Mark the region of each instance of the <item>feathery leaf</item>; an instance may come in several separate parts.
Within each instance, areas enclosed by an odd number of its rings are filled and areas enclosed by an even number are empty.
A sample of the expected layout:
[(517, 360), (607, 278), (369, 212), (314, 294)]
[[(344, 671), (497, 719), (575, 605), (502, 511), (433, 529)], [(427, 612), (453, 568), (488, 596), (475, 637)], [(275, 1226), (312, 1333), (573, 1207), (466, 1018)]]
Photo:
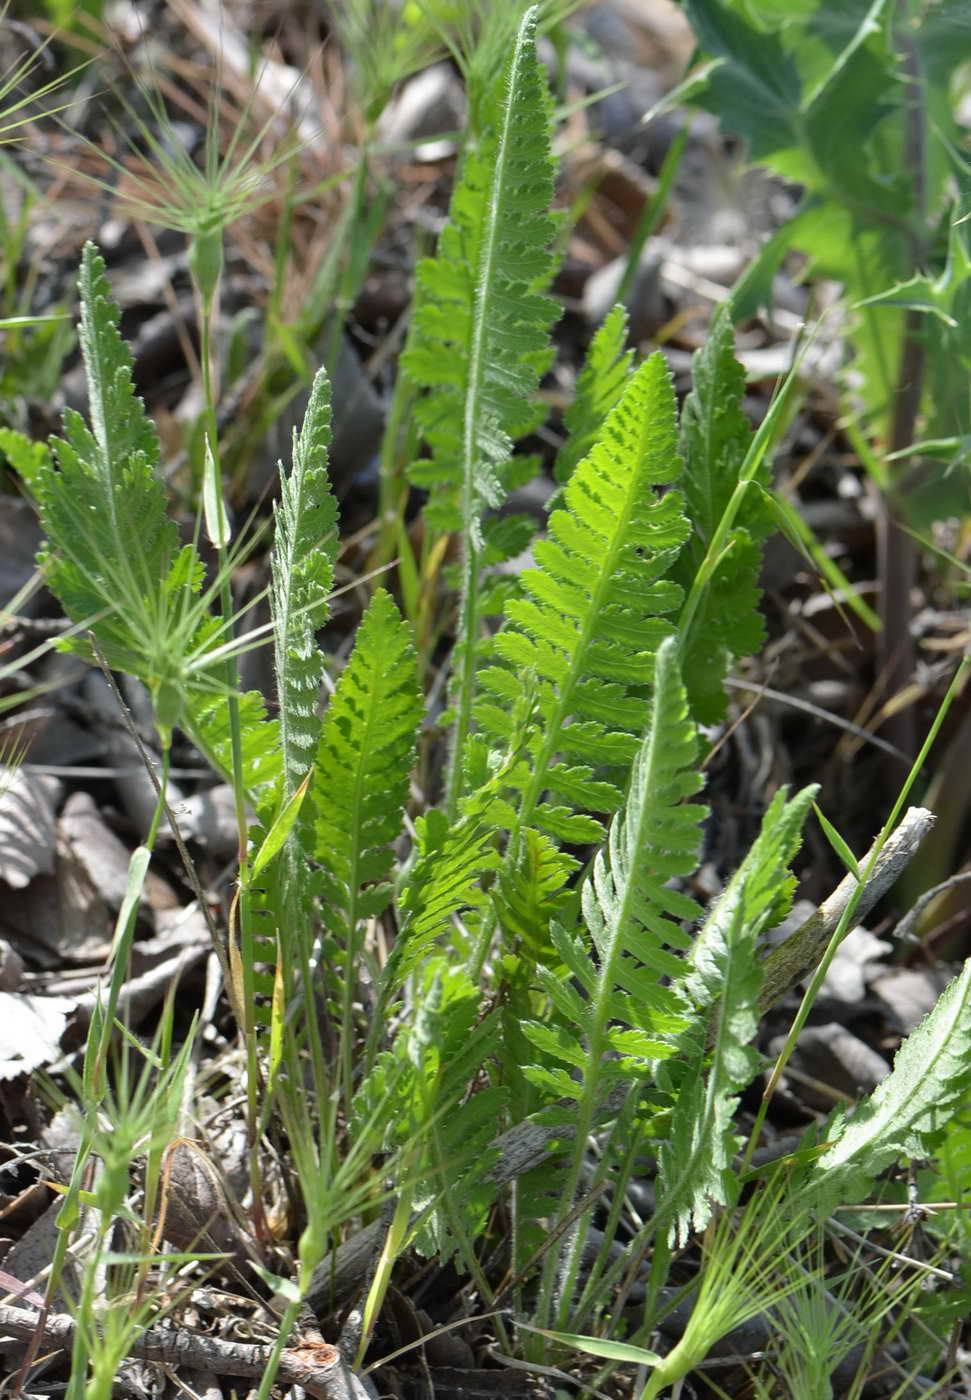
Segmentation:
[(433, 455), (413, 468), (413, 480), (434, 492), (425, 518), (437, 528), (475, 530), (484, 508), (500, 505), (505, 495), (500, 473), (510, 454), (513, 440), (533, 425), (531, 398), (549, 354), (549, 330), (558, 310), (555, 302), (537, 291), (551, 276), (555, 261), (550, 249), (556, 224), (548, 212), (553, 192), (553, 165), (550, 153), (551, 98), (535, 50), (536, 9), (525, 15), (505, 71), (491, 93), (482, 143), (466, 154), (436, 258), (419, 263), (413, 340), (402, 359), (403, 369), (419, 387), (432, 391), (420, 401), (417, 417)]
[(490, 1086), (469, 1095), (467, 1086), (476, 1080), (496, 1038), (495, 1011), (482, 1016), (480, 989), (471, 983), (465, 971), (438, 956), (423, 966), (415, 993), (416, 1014), (400, 1027), (391, 1049), (380, 1053), (354, 1097), (351, 1136), (366, 1136), (368, 1122), (380, 1124), (385, 1151), (395, 1151), (402, 1168), (401, 1190), (409, 1192), (417, 1216), (415, 1245), (424, 1255), (449, 1259), (458, 1245), (456, 1230), (472, 1238), (481, 1231), (497, 1190), (486, 1169), (495, 1155), (496, 1120), (503, 1115), (505, 1100), (503, 1090)]
[(971, 1092), (971, 960), (967, 960), (963, 970), (947, 987), (932, 1010), (904, 1041), (897, 1053), (891, 1074), (847, 1118), (841, 1109), (827, 1123), (823, 1137), (832, 1144), (814, 1163), (805, 1188), (823, 1210), (858, 1200), (866, 1194), (876, 1176), (903, 1155), (925, 1156), (936, 1134), (944, 1131), (953, 1115), (965, 1105)]
[[(682, 589), (664, 577), (689, 529), (679, 492), (654, 490), (679, 478), (681, 466), (676, 447), (676, 411), (670, 377), (662, 356), (656, 353), (631, 376), (589, 456), (578, 465), (563, 491), (563, 506), (549, 518), (549, 536), (534, 545), (537, 568), (524, 571), (521, 582), (527, 597), (508, 602), (505, 625), (493, 644), (504, 665), (484, 668), (479, 677), (490, 698), (477, 706), (476, 716), (483, 730), (501, 744), (508, 740), (510, 705), (522, 690), (522, 671), (537, 675), (536, 719), (529, 740), (529, 753), (511, 779), (521, 794), (518, 819), (523, 826), (534, 823), (561, 840), (579, 842), (599, 839), (603, 828), (589, 813), (606, 813), (617, 809), (648, 713), (643, 688), (651, 681), (656, 649), (672, 627), (662, 616), (680, 606)], [(542, 800), (548, 791), (556, 796), (557, 804)]]
[(447, 929), (456, 913), (480, 912), (488, 900), (487, 886), (503, 862), (495, 844), (496, 820), (494, 810), (497, 799), (493, 783), (464, 798), (461, 816), (451, 824), (443, 812), (433, 809), (416, 822), (419, 837), (418, 854), (401, 901), (402, 927), (385, 969), (386, 994), (400, 985), (428, 954), (435, 940)]
[[(611, 825), (607, 849), (599, 851), (581, 893), (582, 913), (597, 955), (593, 958), (576, 935), (554, 928), (555, 943), (570, 976), (578, 981), (587, 998), (585, 1002), (554, 968), (540, 969), (541, 983), (561, 1013), (588, 1041), (584, 1052), (568, 1029), (530, 1024), (522, 1028), (534, 1045), (569, 1068), (585, 1067), (585, 1083), (573, 1086), (572, 1094), (595, 1106), (603, 1096), (595, 1085), (654, 1076), (654, 1062), (675, 1052), (675, 1035), (684, 1030), (687, 1002), (662, 979), (678, 978), (684, 973), (684, 961), (675, 951), (689, 946), (679, 921), (696, 919), (701, 912), (692, 899), (668, 887), (669, 879), (696, 871), (701, 847), (700, 825), (708, 808), (685, 800), (703, 786), (697, 763), (698, 741), (678, 672), (675, 641), (669, 638), (659, 649), (650, 724), (634, 761), (627, 803)], [(620, 1058), (601, 1061), (608, 1047)], [(540, 1083), (531, 1069), (525, 1071), (533, 1083)], [(571, 1093), (562, 1081), (555, 1092)]]
[(564, 887), (569, 877), (578, 867), (579, 862), (558, 848), (546, 835), (531, 828), (525, 828), (518, 850), (504, 864), (495, 892), (496, 913), (506, 942), (529, 967), (539, 961), (548, 961), (553, 953), (549, 935), (551, 920), (558, 917), (562, 920), (562, 908), (571, 895)]
[[(281, 495), (274, 509), (275, 534), (271, 562), (270, 599), (273, 619), (281, 779), (274, 821), (279, 822), (295, 796), (309, 782), (321, 729), (317, 713), (324, 661), (314, 633), (326, 622), (337, 541), (337, 510), (327, 474), (327, 454), (331, 433), (331, 394), (326, 373), (322, 370), (315, 376), (299, 436), (293, 432), (291, 472), (279, 464)], [(258, 956), (265, 962), (273, 962), (269, 936), (286, 938), (286, 954), (277, 970), (288, 1003), (295, 995), (294, 974), (298, 962), (305, 977), (311, 968), (314, 937), (315, 896), (319, 891), (319, 873), (311, 865), (314, 848), (314, 803), (312, 790), (305, 795), (297, 820), (289, 831), (279, 865), (253, 899), (254, 928), (260, 931)], [(272, 828), (273, 813), (265, 809), (260, 813)], [(243, 744), (250, 742), (250, 730), (243, 729)]]
[[(279, 722), (285, 797), (294, 792), (311, 767), (320, 732), (317, 707), (324, 663), (314, 635), (326, 620), (336, 544), (337, 509), (327, 475), (327, 454), (331, 433), (331, 386), (323, 369), (315, 377), (299, 438), (294, 431), (291, 472), (287, 475), (280, 464), (281, 496), (274, 510), (275, 534), (272, 562), (271, 602), (274, 625), (275, 670), (279, 703)], [(303, 826), (309, 826), (313, 808), (305, 805)]]
[(513, 442), (539, 422), (531, 399), (550, 356), (550, 328), (559, 308), (542, 290), (555, 266), (551, 245), (556, 224), (547, 211), (553, 192), (553, 165), (550, 152), (551, 96), (535, 51), (536, 7), (524, 15), (506, 67), (489, 98), (481, 143), (466, 154), (436, 258), (419, 264), (411, 343), (402, 358), (403, 369), (417, 386), (430, 391), (419, 402), (415, 413), (432, 458), (414, 465), (410, 478), (431, 493), (424, 517), (431, 528), (462, 531), (459, 614), (453, 664), (453, 727), (446, 795), (447, 810), (454, 817), (461, 792), (461, 764), (477, 683), (477, 646), (489, 599), (482, 585), (487, 535), (482, 515), (502, 503), (515, 469), (510, 462)]
[(390, 897), (390, 886), (386, 883), (392, 860), (391, 844), (399, 834), (423, 708), (410, 626), (403, 622), (389, 594), (378, 589), (358, 629), (354, 649), (329, 704), (320, 733), (313, 790), (316, 816), (316, 856), (324, 872), (323, 886), (331, 929), (338, 934), (345, 950), (354, 946), (357, 923), (384, 910)]
[(625, 349), (628, 324), (626, 310), (618, 304), (612, 308), (591, 341), (583, 368), (577, 378), (574, 401), (564, 414), (564, 422), (569, 434), (556, 459), (554, 475), (557, 482), (566, 483), (578, 463), (589, 454), (597, 439), (604, 422), (619, 400), (631, 370), (634, 350)]
[(675, 1099), (668, 1137), (661, 1149), (659, 1163), (660, 1197), (674, 1244), (683, 1245), (692, 1229), (704, 1229), (714, 1205), (728, 1203), (734, 1191), (730, 1165), (736, 1144), (732, 1121), (739, 1094), (756, 1074), (759, 1060), (753, 1044), (759, 1024), (758, 999), (762, 978), (756, 957), (760, 934), (784, 917), (793, 882), (787, 870), (798, 848), (802, 829), (816, 789), (810, 786), (789, 802), (785, 789), (778, 792), (764, 815), (760, 835), (710, 912), (691, 949), (684, 974), (677, 984), (694, 1012), (676, 1057), (658, 1068), (658, 1084)]

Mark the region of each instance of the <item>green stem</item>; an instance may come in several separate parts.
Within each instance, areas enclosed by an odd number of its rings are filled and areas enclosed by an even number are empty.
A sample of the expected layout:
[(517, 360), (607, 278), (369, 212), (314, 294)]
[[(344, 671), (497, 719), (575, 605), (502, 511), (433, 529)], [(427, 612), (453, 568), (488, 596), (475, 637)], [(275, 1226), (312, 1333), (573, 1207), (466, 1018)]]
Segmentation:
[[(399, 1196), (364, 1306), (361, 1332), (355, 1366), (361, 1365), (369, 1343), (375, 1321), (384, 1301), (389, 1285), (394, 1264), (404, 1248), (409, 1233), (412, 1213), (413, 1187), (405, 1186)], [(405, 1175), (411, 1177), (411, 1173), (406, 1171)]]
[[(224, 667), (231, 748), (233, 789), (238, 838), (239, 886), (237, 904), (240, 961), (242, 972), (242, 1033), (245, 1046), (247, 1072), (246, 1081), (249, 1168), (254, 1228), (258, 1240), (266, 1236), (262, 1200), (262, 1176), (259, 1152), (261, 1114), (259, 1098), (260, 1081), (255, 1020), (255, 942), (248, 876), (248, 836), (237, 669), (231, 653)], [(222, 490), (212, 353), (213, 327), (218, 308), (219, 275), (222, 267), (221, 232), (195, 239), (191, 261), (201, 305), (200, 347), (207, 446), (213, 460), (214, 489), (218, 493), (220, 511)], [(222, 619), (221, 637), (223, 644), (232, 642), (234, 630), (230, 569), (219, 567), (219, 602)], [(220, 552), (225, 541), (221, 530), (216, 546)]]
[[(222, 510), (222, 485), (213, 365), (213, 330), (219, 302), (219, 286), (223, 262), (222, 230), (218, 229), (197, 235), (190, 244), (189, 264), (200, 304), (200, 355), (204, 404), (204, 419), (207, 450), (212, 453), (215, 490), (220, 493), (218, 509)], [(246, 800), (243, 777), (242, 746), (236, 668), (231, 656), (226, 662), (225, 670), (228, 698), (234, 796), (239, 842), (240, 878), (244, 879), (247, 843)], [(231, 583), (227, 570), (221, 568), (219, 594), (223, 623), (221, 638), (224, 643), (232, 642), (233, 633)], [(224, 543), (221, 532), (217, 547), (220, 551)]]
[(256, 1400), (269, 1400), (281, 1359), (291, 1333), (299, 1318), (303, 1305), (302, 1300), (298, 1298), (289, 1302), (279, 1323), (276, 1337), (256, 1394)]
[[(459, 659), (457, 692), (453, 701), (456, 713), (451, 735), (445, 806), (449, 819), (455, 821), (462, 789), (462, 756), (471, 725), (472, 708), (475, 695), (476, 651), (481, 623), (479, 603), (481, 564), (478, 547), (471, 538), (471, 519), (475, 511), (470, 499), (469, 507), (463, 510), (466, 527), (463, 549), (459, 614), (456, 644)], [(471, 469), (467, 469), (467, 476), (471, 476)], [(468, 493), (472, 497), (471, 486)]]
[(160, 786), (148, 833), (141, 847), (134, 852), (129, 868), (128, 886), (115, 929), (111, 958), (111, 973), (106, 1004), (94, 1024), (97, 1028), (86, 1050), (83, 1077), (89, 1106), (101, 1101), (104, 1093), (104, 1072), (121, 990), (128, 976), (131, 946), (140, 905), (140, 895), (150, 854), (154, 847), (166, 803), (166, 794), (171, 752), (167, 743), (163, 749)]

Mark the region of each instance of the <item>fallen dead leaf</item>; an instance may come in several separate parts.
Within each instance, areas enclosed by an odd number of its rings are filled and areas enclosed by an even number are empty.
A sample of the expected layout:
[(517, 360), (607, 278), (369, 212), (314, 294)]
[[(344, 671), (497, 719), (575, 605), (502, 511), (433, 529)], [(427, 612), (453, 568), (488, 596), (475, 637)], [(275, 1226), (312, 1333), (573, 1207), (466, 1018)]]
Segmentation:
[(51, 777), (9, 767), (0, 767), (0, 879), (15, 889), (24, 888), (36, 874), (53, 872), (54, 867), (55, 821), (55, 804), (60, 792), (60, 783)]
[(23, 993), (0, 992), (0, 1080), (11, 1079), (58, 1059), (61, 1052), (61, 1038), (76, 1004), (73, 998), (54, 996), (39, 996)]

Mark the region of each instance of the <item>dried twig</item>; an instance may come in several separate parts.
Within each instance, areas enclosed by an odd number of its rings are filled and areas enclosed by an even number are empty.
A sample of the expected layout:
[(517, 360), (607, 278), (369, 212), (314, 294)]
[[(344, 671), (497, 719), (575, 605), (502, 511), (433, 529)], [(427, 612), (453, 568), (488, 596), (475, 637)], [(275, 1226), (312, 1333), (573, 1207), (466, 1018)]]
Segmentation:
[[(222, 1376), (261, 1377), (266, 1370), (272, 1350), (271, 1346), (236, 1342), (177, 1328), (153, 1327), (133, 1341), (128, 1351), (128, 1357), (170, 1366), (208, 1369)], [(307, 1341), (284, 1350), (276, 1376), (281, 1383), (302, 1386), (307, 1394), (321, 1400), (368, 1400), (369, 1392), (365, 1385), (346, 1365), (337, 1348), (324, 1342)], [(66, 1314), (51, 1315), (43, 1320), (37, 1311), (0, 1305), (0, 1333), (28, 1342), (40, 1330), (42, 1343), (54, 1349), (71, 1350), (76, 1325), (74, 1319)]]
[[(768, 955), (763, 965), (764, 979), (759, 1004), (762, 1011), (770, 1007), (817, 965), (851, 898), (858, 889), (858, 880), (849, 873), (835, 891), (794, 933)], [(859, 922), (895, 883), (935, 821), (934, 814), (923, 808), (910, 808), (885, 844), (876, 861), (854, 911), (854, 916)]]

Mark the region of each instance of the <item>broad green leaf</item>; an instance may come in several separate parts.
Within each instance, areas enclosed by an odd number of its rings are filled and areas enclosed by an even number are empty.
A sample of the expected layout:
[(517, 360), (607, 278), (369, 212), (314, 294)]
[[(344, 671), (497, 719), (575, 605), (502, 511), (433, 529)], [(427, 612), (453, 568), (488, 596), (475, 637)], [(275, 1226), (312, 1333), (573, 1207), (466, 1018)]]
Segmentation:
[(657, 1365), (661, 1359), (657, 1353), (631, 1344), (543, 1328), (517, 1320), (516, 1326), (582, 1351), (587, 1354), (615, 1361), (644, 1365)]
[(847, 1116), (841, 1110), (824, 1126), (823, 1133), (834, 1144), (818, 1159), (808, 1177), (805, 1191), (824, 1210), (858, 1201), (868, 1193), (876, 1177), (901, 1156), (927, 1156), (936, 1135), (943, 1131), (971, 1094), (971, 960), (967, 961), (961, 973), (951, 981), (930, 1013), (898, 1049), (891, 1074)]
[(252, 861), (250, 871), (252, 878), (257, 878), (281, 850), (294, 827), (308, 791), (313, 774), (311, 769), (300, 785), (287, 799), (267, 833)]

